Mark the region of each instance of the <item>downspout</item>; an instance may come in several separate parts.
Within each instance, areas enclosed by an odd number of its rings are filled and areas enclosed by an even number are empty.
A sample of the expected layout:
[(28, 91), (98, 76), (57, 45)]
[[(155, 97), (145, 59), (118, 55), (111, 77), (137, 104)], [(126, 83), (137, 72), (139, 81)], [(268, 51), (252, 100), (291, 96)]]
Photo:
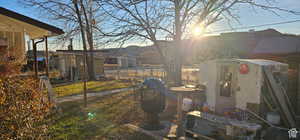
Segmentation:
[(45, 41), (45, 54), (46, 60), (45, 58), (46, 66), (46, 75), (49, 79), (49, 58), (48, 45), (48, 40), (47, 36), (44, 37)]
[(42, 38), (42, 39), (36, 42), (34, 42), (34, 39), (32, 39), (33, 45), (34, 61), (34, 64), (35, 78), (39, 79), (38, 78), (38, 70), (37, 55), (37, 44), (43, 42), (44, 40), (44, 38)]

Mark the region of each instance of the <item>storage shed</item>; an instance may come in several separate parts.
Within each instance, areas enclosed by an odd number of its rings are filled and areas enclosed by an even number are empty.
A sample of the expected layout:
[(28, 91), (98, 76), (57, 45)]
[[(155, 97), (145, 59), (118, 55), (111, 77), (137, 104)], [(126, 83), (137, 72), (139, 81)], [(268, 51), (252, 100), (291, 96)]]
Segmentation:
[[(58, 69), (62, 77), (62, 78), (67, 79), (72, 81), (75, 80), (82, 79), (84, 75), (84, 58), (83, 51), (81, 50), (58, 50), (56, 51), (57, 59)], [(94, 67), (95, 75), (96, 77), (100, 77), (104, 76), (104, 57), (103, 57), (101, 52), (100, 51), (96, 51), (90, 52), (89, 50), (88, 55), (94, 52)]]
[(212, 60), (201, 64), (200, 67), (199, 83), (206, 86), (206, 93), (207, 103), (211, 111), (222, 114), (231, 109), (240, 109), (244, 110), (249, 109), (259, 114), (263, 111), (263, 98), (262, 98), (265, 79), (263, 73), (263, 68), (270, 68), (274, 72), (280, 73), (281, 80), (285, 89), (287, 88), (287, 84), (288, 65), (283, 63), (267, 60), (253, 59), (255, 60), (247, 59), (222, 59), (218, 60)]

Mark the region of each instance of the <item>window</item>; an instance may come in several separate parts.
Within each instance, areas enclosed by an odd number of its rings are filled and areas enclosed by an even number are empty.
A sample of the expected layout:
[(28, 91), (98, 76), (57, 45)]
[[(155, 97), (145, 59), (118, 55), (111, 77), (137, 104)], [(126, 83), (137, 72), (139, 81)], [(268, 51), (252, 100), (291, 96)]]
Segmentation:
[(0, 36), (0, 63), (5, 62), (6, 61), (7, 51), (7, 46), (8, 48), (7, 44), (7, 40), (5, 38), (1, 38)]
[(118, 64), (118, 59), (116, 58), (106, 58), (104, 63), (107, 64)]
[(232, 80), (232, 74), (233, 73), (229, 72), (229, 66), (221, 66), (220, 85), (220, 96), (229, 97), (231, 96)]

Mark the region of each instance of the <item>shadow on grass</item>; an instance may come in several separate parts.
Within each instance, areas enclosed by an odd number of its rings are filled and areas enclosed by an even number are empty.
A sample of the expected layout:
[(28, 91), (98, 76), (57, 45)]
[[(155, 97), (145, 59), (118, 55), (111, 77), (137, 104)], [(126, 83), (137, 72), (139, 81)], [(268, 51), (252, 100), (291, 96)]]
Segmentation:
[[(52, 139), (118, 139), (144, 139), (148, 137), (144, 135), (137, 132), (130, 131), (126, 128), (120, 127), (123, 123), (134, 122), (142, 119), (142, 113), (137, 105), (136, 101), (134, 101), (130, 95), (130, 92), (123, 92), (116, 95), (104, 97), (97, 97), (89, 99), (87, 108), (83, 108), (83, 101), (66, 102), (59, 105), (61, 108), (63, 113), (56, 116), (51, 126), (50, 132), (51, 132)], [(89, 118), (87, 114), (90, 112), (95, 114), (94, 118)]]

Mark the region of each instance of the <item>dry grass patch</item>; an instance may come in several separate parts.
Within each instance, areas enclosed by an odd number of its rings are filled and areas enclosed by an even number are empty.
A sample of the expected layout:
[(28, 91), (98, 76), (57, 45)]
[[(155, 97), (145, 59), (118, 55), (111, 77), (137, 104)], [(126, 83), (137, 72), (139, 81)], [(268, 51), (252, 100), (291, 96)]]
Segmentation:
[[(109, 81), (91, 81), (87, 82), (87, 88), (88, 92), (98, 92), (110, 90), (124, 88), (128, 87), (132, 85), (131, 83), (118, 80), (113, 80)], [(83, 82), (76, 82), (78, 83), (73, 83), (66, 85), (58, 86), (54, 88), (55, 93), (60, 97), (62, 96), (66, 96), (70, 95), (79, 94), (83, 92)]]

